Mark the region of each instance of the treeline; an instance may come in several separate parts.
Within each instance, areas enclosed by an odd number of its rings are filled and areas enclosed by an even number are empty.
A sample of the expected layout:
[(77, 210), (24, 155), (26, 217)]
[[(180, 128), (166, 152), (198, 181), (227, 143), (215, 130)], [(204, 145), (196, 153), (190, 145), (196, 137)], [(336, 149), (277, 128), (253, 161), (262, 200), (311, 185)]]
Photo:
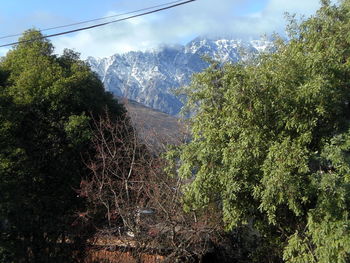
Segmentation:
[(290, 17), (288, 42), (276, 37), (276, 53), (262, 55), (254, 61), (223, 65), (215, 62), (205, 71), (194, 76), (191, 85), (179, 91), (187, 97), (185, 112), (191, 133), (191, 141), (172, 147), (164, 157), (159, 157), (139, 139), (124, 110), (104, 89), (97, 77), (75, 52), (67, 51), (61, 56), (54, 55), (52, 44), (34, 29), (25, 33), (21, 40), (36, 40), (23, 42), (14, 47), (0, 63), (0, 262), (83, 262), (89, 247), (93, 242), (131, 248), (136, 259), (147, 253), (160, 254), (170, 262), (194, 262), (208, 258), (209, 262), (272, 262), (309, 263), (350, 262), (350, 194), (350, 34), (350, 0), (343, 0), (337, 5), (331, 5), (329, 1), (323, 0), (321, 9), (311, 18), (298, 22), (294, 17)]

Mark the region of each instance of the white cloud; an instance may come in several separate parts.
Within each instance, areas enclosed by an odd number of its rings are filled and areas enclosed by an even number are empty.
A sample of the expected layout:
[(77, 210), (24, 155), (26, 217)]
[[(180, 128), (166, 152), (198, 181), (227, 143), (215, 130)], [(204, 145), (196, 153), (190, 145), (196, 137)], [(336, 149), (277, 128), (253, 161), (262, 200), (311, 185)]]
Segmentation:
[[(222, 16), (228, 17), (230, 12), (235, 4), (242, 4), (243, 0), (220, 0), (220, 3), (213, 8), (213, 0), (198, 0), (197, 2), (171, 10), (114, 24), (96, 29), (79, 33), (72, 36), (61, 37), (53, 40), (58, 52), (61, 52), (64, 47), (72, 48), (81, 53), (83, 57), (92, 56), (102, 57), (109, 56), (115, 53), (121, 53), (133, 50), (145, 50), (155, 48), (163, 43), (170, 44), (175, 44), (199, 35), (207, 34), (210, 32), (216, 31), (219, 27), (223, 28), (222, 18), (217, 19)], [(139, 6), (145, 6), (140, 0), (135, 2), (139, 2)], [(113, 15), (113, 13), (108, 13), (107, 16)], [(134, 6), (137, 4), (133, 1)]]
[(122, 22), (106, 26), (102, 28), (85, 31), (79, 33), (72, 36), (67, 35), (53, 40), (54, 44), (56, 47), (56, 51), (60, 53), (65, 47), (72, 48), (79, 52), (82, 52), (83, 57), (92, 56), (102, 57), (111, 55), (117, 52), (120, 53), (127, 52), (133, 50), (144, 50), (157, 45), (160, 43), (159, 38), (154, 35), (158, 32), (152, 28), (152, 21), (145, 18), (138, 18), (136, 19)]
[[(83, 58), (89, 56), (104, 57), (133, 50), (141, 50), (152, 49), (162, 44), (171, 44), (182, 43), (200, 35), (229, 35), (237, 37), (258, 37), (264, 34), (270, 34), (274, 32), (283, 33), (285, 27), (284, 12), (303, 14), (308, 16), (314, 13), (320, 6), (319, 0), (197, 0), (197, 1), (181, 7), (151, 15), (117, 23), (110, 25), (52, 39), (58, 53), (65, 48), (70, 48), (82, 53)], [(128, 1), (122, 0), (118, 4), (118, 8), (129, 11), (145, 5), (145, 1), (139, 0)], [(245, 12), (241, 16), (237, 10), (243, 9), (249, 10), (248, 4), (259, 4), (261, 11)], [(156, 0), (148, 2), (149, 6), (160, 2)], [(114, 15), (116, 13), (110, 12), (106, 16)]]
[(10, 48), (0, 48), (0, 57), (5, 56), (9, 49)]

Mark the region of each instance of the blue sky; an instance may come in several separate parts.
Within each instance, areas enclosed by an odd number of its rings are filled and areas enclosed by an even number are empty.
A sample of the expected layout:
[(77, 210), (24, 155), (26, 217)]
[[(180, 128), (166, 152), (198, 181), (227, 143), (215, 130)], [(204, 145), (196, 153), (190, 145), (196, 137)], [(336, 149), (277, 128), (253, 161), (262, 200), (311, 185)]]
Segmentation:
[[(52, 41), (56, 47), (56, 52), (60, 53), (64, 48), (71, 48), (81, 53), (83, 58), (89, 56), (104, 57), (133, 50), (142, 50), (153, 49), (163, 44), (182, 44), (199, 35), (228, 35), (241, 38), (257, 38), (262, 35), (276, 32), (283, 34), (285, 25), (284, 12), (295, 13), (308, 16), (314, 13), (320, 7), (319, 0), (198, 0), (190, 4), (160, 13), (78, 33), (52, 38)], [(97, 1), (89, 0), (0, 0), (1, 4), (0, 15), (0, 37), (5, 35), (19, 33), (26, 29), (35, 27), (39, 29), (56, 26), (117, 14), (164, 3), (171, 2), (171, 0), (101, 0)], [(15, 41), (16, 37), (7, 39), (0, 39), (1, 44)], [(8, 49), (1, 48), (0, 55), (4, 55)], [(54, 33), (58, 31), (45, 32)]]

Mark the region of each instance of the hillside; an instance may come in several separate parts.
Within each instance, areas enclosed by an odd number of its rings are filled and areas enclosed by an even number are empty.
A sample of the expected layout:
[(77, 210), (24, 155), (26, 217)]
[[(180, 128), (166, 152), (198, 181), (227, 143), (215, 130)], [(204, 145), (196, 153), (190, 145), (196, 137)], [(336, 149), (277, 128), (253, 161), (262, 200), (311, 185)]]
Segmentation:
[(135, 101), (124, 98), (118, 97), (119, 102), (124, 104), (132, 121), (134, 126), (141, 137), (146, 144), (152, 148), (158, 151), (162, 151), (167, 144), (177, 144), (185, 139), (186, 135), (185, 129), (185, 125), (180, 122), (179, 118), (170, 115), (143, 105)]

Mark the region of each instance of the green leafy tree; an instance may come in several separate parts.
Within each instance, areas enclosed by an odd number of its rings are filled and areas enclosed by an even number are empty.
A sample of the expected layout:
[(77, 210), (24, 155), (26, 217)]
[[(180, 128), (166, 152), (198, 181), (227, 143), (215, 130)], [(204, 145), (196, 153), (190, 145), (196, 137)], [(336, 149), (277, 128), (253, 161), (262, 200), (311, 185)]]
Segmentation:
[(83, 205), (76, 192), (82, 176), (86, 174), (86, 168), (82, 161), (82, 155), (90, 153), (91, 119), (105, 112), (107, 107), (110, 115), (116, 117), (124, 114), (124, 108), (113, 99), (111, 94), (106, 93), (101, 82), (85, 63), (79, 60), (79, 55), (67, 49), (62, 56), (53, 55), (53, 45), (48, 40), (44, 39), (39, 31), (29, 29), (20, 40), (24, 41), (13, 48), (0, 63), (0, 226), (1, 230), (0, 243), (0, 254), (5, 262), (69, 262), (70, 251), (71, 247), (66, 244), (67, 239), (72, 246), (80, 237), (74, 226), (75, 214)]
[(202, 208), (214, 203), (222, 207), (222, 215), (229, 231), (245, 225), (249, 225), (259, 244), (249, 252), (249, 260), (259, 262), (350, 262), (350, 222), (349, 218), (350, 204), (349, 180), (350, 62), (350, 1), (346, 0), (337, 5), (331, 6), (329, 1), (322, 1), (322, 8), (312, 17), (298, 24), (291, 18), (289, 42), (276, 38), (277, 52), (263, 55), (254, 63), (244, 63), (233, 65), (222, 65), (215, 63), (208, 69), (194, 77), (191, 86), (181, 90), (187, 97), (187, 109), (192, 113), (189, 122), (192, 133), (192, 141), (167, 154), (173, 161), (173, 170), (181, 176), (193, 179), (186, 189), (184, 200), (186, 210)]

